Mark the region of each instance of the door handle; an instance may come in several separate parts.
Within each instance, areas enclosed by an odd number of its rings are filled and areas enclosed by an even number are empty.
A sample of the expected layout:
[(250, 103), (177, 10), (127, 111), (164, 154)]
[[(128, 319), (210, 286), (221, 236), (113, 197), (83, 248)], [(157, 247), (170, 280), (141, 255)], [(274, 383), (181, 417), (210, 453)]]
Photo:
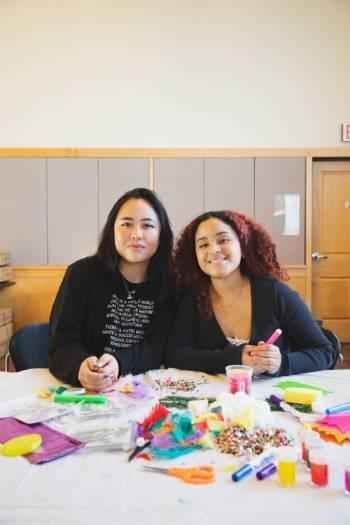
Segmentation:
[(312, 252), (312, 260), (317, 262), (323, 260), (328, 259), (328, 257), (327, 255), (323, 255), (318, 252), (314, 252), (313, 254)]

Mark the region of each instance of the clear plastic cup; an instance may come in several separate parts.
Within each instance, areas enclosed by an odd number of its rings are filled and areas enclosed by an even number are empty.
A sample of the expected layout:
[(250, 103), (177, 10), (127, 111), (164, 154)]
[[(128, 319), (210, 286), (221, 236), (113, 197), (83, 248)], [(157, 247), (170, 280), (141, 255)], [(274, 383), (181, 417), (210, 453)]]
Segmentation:
[(315, 448), (311, 449), (309, 453), (309, 457), (311, 477), (311, 483), (315, 486), (322, 487), (328, 485), (328, 476), (329, 462), (327, 450), (323, 447), (324, 448)]
[(238, 392), (245, 392), (246, 394), (250, 394), (253, 371), (253, 367), (242, 365), (230, 365), (225, 368), (227, 377), (229, 381), (229, 387), (230, 393), (234, 394)]
[(277, 456), (278, 468), (278, 478), (280, 483), (284, 486), (291, 486), (295, 484), (296, 478), (296, 469), (295, 465), (297, 460), (297, 453), (296, 449), (290, 446), (283, 446), (278, 448), (276, 452)]
[(350, 496), (350, 459), (347, 459), (344, 466), (344, 490), (346, 495)]

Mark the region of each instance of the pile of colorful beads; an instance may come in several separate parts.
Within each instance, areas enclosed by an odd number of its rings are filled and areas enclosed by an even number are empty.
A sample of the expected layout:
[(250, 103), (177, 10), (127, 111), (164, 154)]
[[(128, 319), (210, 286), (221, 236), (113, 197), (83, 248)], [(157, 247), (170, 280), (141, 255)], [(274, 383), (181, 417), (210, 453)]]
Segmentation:
[(235, 425), (226, 428), (218, 437), (216, 440), (216, 446), (220, 452), (231, 454), (238, 456), (244, 454), (260, 455), (267, 447), (279, 447), (293, 444), (293, 437), (287, 433), (284, 429), (274, 427), (252, 431), (248, 431), (242, 427)]
[(195, 390), (201, 384), (208, 383), (208, 380), (204, 377), (199, 380), (181, 379), (176, 380), (170, 377), (168, 377), (162, 380), (155, 377), (154, 381), (159, 389), (169, 391), (173, 393), (182, 392), (191, 392)]

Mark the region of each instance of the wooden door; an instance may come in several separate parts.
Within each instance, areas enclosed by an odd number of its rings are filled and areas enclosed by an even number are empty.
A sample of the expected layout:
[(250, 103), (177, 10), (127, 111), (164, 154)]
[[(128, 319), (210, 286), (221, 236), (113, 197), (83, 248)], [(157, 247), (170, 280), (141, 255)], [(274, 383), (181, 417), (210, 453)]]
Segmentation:
[(324, 326), (334, 331), (342, 342), (350, 342), (350, 161), (343, 161), (321, 162), (314, 162), (313, 169), (313, 233), (312, 250), (313, 254), (312, 273), (312, 308), (315, 318), (323, 321)]

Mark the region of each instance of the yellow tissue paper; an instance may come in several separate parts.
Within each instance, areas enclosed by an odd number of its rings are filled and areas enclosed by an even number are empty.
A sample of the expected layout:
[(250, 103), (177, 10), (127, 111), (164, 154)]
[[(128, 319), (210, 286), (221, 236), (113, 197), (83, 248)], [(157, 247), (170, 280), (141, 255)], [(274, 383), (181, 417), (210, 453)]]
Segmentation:
[(251, 406), (247, 406), (233, 421), (234, 424), (241, 426), (247, 430), (252, 430), (254, 427), (255, 420), (253, 407)]

